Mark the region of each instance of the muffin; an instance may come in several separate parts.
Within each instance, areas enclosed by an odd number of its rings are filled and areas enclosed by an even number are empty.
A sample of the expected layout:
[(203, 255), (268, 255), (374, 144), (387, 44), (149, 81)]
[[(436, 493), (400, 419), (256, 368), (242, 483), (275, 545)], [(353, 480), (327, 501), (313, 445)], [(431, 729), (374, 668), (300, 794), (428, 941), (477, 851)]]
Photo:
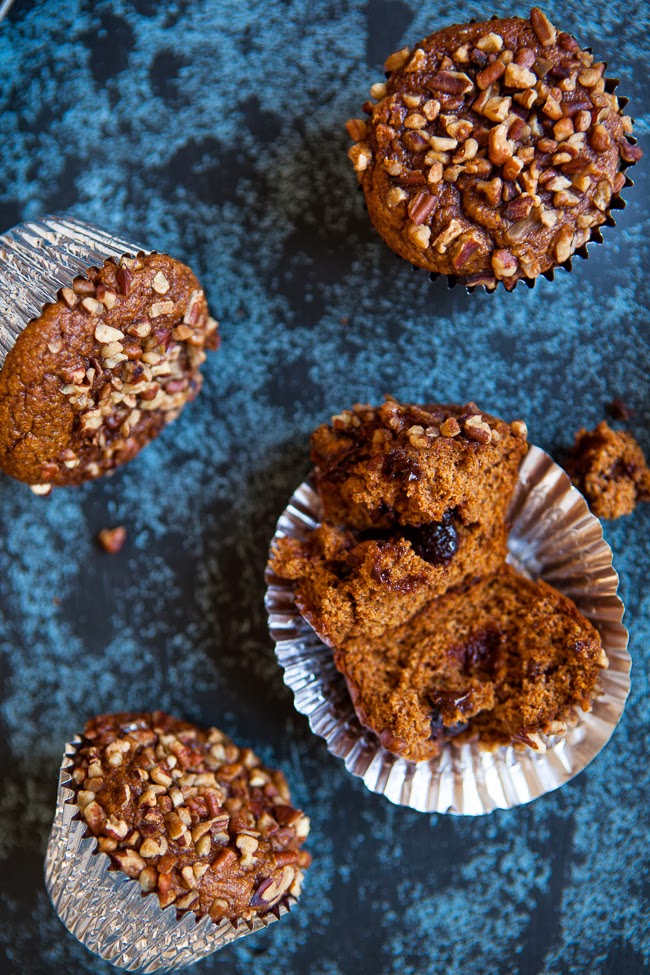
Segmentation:
[(388, 395), (383, 405), (376, 407), (359, 404), (333, 417), (331, 423), (321, 425), (312, 435), (311, 458), (315, 466), (316, 485), (327, 520), (361, 530), (387, 528), (395, 524), (416, 526), (439, 521), (453, 512), (459, 521), (469, 524), (483, 520), (502, 521), (516, 480), (519, 464), (527, 449), (527, 427), (520, 419), (510, 424), (481, 410), (476, 404), (405, 404)]
[[(64, 286), (56, 288), (64, 273), (31, 287), (40, 310), (16, 335), (0, 369), (0, 470), (31, 485), (34, 492), (47, 495), (53, 486), (77, 485), (110, 472), (133, 457), (200, 392), (202, 380), (200, 369), (208, 350), (218, 346), (217, 323), (209, 316), (205, 296), (192, 270), (168, 255), (141, 252), (107, 257), (97, 266), (88, 266), (84, 273), (70, 274)], [(10, 273), (0, 275), (5, 304), (13, 287)], [(43, 296), (50, 293), (52, 300), (43, 302)]]
[[(75, 933), (79, 923), (123, 911), (126, 942), (131, 930), (146, 943), (145, 923), (119, 899), (136, 888), (140, 904), (148, 901), (149, 941), (143, 949), (151, 959), (168, 950), (184, 914), (205, 920), (211, 933), (199, 955), (220, 946), (213, 938), (230, 934), (240, 926), (245, 934), (271, 911), (273, 920), (297, 898), (310, 857), (301, 847), (309, 831), (309, 819), (293, 807), (284, 774), (264, 767), (250, 748), (240, 748), (215, 727), (205, 730), (159, 712), (106, 714), (89, 721), (68, 765), (70, 796), (66, 807), (79, 814), (69, 822), (76, 835), (52, 836), (48, 887), (65, 924)], [(62, 862), (74, 860), (80, 832), (95, 845), (101, 882), (97, 887), (84, 875), (83, 856), (74, 885), (62, 878)], [(107, 957), (101, 949), (102, 939), (95, 930), (92, 949)]]
[[(428, 813), (478, 815), (523, 804), (562, 786), (585, 768), (608, 742), (623, 712), (630, 687), (631, 661), (611, 549), (603, 539), (601, 526), (564, 471), (543, 451), (531, 444), (521, 464), (509, 509), (508, 563), (419, 604), (415, 598), (405, 620), (374, 635), (347, 635), (328, 649), (313, 629), (297, 596), (297, 582), (267, 569), (266, 605), (275, 652), (298, 712), (307, 716), (312, 731), (325, 739), (327, 746), (368, 789), (397, 804)], [(322, 504), (312, 481), (299, 484), (280, 517), (270, 550), (293, 543), (306, 549), (318, 533), (324, 533), (318, 544), (333, 559), (341, 529), (322, 522)], [(356, 612), (381, 605), (376, 593), (360, 592)]]
[(334, 648), (334, 661), (346, 680), (360, 722), (376, 733), (385, 749), (413, 761), (436, 758), (446, 740), (475, 740), (488, 749), (511, 744), (544, 750), (541, 735), (564, 734), (577, 709), (590, 710), (600, 673), (609, 664), (598, 634), (570, 600), (545, 583), (529, 581), (507, 565), (464, 591), (453, 591), (430, 601), (403, 625), (383, 632), (380, 638), (350, 639)]
[(435, 595), (459, 585), (466, 585), (497, 569), (506, 559), (508, 527), (506, 517), (521, 460), (528, 448), (524, 422), (507, 423), (480, 410), (473, 402), (463, 405), (403, 404), (390, 397), (379, 408), (358, 405), (334, 417), (331, 424), (322, 425), (313, 433), (311, 457), (316, 465), (315, 481), (325, 521), (304, 539), (280, 538), (271, 552), (270, 568), (277, 576), (294, 581), (296, 604), (318, 634), (331, 647), (352, 637), (377, 637), (385, 628), (400, 625)]
[(470, 286), (480, 284), (492, 290), (500, 280), (509, 291), (520, 278), (532, 280), (567, 262), (608, 218), (610, 208), (626, 182), (625, 168), (639, 159), (642, 151), (630, 141), (633, 121), (625, 115), (614, 92), (617, 82), (604, 77), (605, 67), (568, 34), (557, 30), (539, 8), (533, 8), (528, 20), (517, 17), (449, 27), (429, 36), (414, 47), (395, 52), (386, 61), (387, 82), (372, 86), (373, 101), (363, 105), (370, 118), (350, 120), (347, 130), (356, 144), (348, 151), (363, 190), (371, 220), (387, 244), (403, 258), (436, 274), (446, 274)]
[(632, 513), (638, 501), (650, 501), (650, 471), (641, 447), (630, 432), (612, 430), (606, 421), (601, 421), (594, 430), (581, 429), (576, 435), (574, 444), (565, 462), (565, 467), (575, 485), (587, 499), (590, 508), (596, 516), (605, 519), (613, 519)]

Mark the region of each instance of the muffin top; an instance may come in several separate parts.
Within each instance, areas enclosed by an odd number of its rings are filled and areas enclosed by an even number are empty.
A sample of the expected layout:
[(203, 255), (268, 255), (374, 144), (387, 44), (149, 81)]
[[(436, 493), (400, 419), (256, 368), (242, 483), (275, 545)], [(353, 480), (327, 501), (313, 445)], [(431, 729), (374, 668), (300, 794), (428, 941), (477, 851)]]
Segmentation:
[(311, 458), (316, 466), (316, 480), (325, 515), (330, 521), (361, 530), (398, 524), (415, 526), (440, 521), (452, 510), (467, 523), (483, 520), (486, 504), (503, 518), (516, 481), (518, 466), (528, 448), (526, 425), (521, 420), (509, 424), (483, 411), (473, 402), (463, 404), (404, 404), (388, 396), (385, 403), (378, 407), (360, 404), (333, 417), (331, 423), (320, 426), (312, 436)]
[(614, 90), (616, 82), (604, 78), (605, 63), (598, 62), (568, 34), (558, 31), (539, 8), (533, 8), (529, 20), (517, 17), (467, 25), (455, 25), (435, 33), (414, 46), (394, 53), (386, 60), (387, 82), (372, 86), (371, 93), (377, 102), (364, 104), (370, 119), (349, 121), (348, 130), (355, 143), (349, 153), (365, 195), (370, 217), (387, 243), (402, 257), (428, 270), (461, 278), (468, 285), (482, 284), (493, 289), (499, 280), (511, 289), (519, 278), (533, 279), (568, 260), (589, 239), (593, 229), (605, 221), (612, 199), (625, 185), (624, 167), (640, 158), (642, 150), (628, 141), (633, 121), (623, 114)]
[(605, 421), (601, 421), (594, 430), (581, 429), (576, 436), (573, 448), (567, 458), (565, 466), (574, 483), (585, 496), (593, 513), (599, 518), (612, 519), (632, 513), (638, 501), (650, 501), (650, 471), (641, 447), (630, 432), (613, 430)]
[(165, 254), (140, 255), (107, 260), (101, 268), (93, 268), (60, 290), (56, 302), (46, 305), (40, 317), (27, 325), (0, 369), (0, 470), (32, 485), (36, 493), (47, 494), (53, 485), (76, 485), (106, 473), (135, 456), (200, 390), (205, 349), (218, 347), (217, 323), (209, 317), (205, 296), (191, 269)]
[(289, 788), (282, 772), (265, 768), (249, 748), (240, 748), (215, 727), (205, 730), (159, 712), (106, 714), (89, 721), (74, 759), (71, 788), (76, 792), (73, 800), (102, 852), (108, 854), (114, 867), (139, 882), (145, 893), (156, 893), (163, 909), (173, 903), (178, 912), (192, 911), (199, 917), (209, 914), (213, 921), (249, 919), (300, 893), (303, 872), (312, 858), (300, 848), (309, 832), (309, 819), (291, 806)]

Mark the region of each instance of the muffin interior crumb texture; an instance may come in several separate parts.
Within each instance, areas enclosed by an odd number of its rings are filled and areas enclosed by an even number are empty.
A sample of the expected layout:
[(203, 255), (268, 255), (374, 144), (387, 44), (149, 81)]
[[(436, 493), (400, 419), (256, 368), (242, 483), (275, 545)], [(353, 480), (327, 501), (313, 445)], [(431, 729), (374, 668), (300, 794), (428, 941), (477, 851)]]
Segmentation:
[(202, 381), (200, 368), (205, 359), (205, 349), (218, 347), (217, 322), (209, 316), (205, 296), (191, 270), (169, 256), (153, 253), (107, 260), (101, 268), (93, 268), (60, 290), (56, 302), (45, 306), (40, 317), (26, 325), (0, 371), (0, 470), (30, 484), (35, 493), (46, 494), (56, 485), (75, 485), (109, 472), (130, 459), (168, 423), (177, 417), (185, 404), (199, 393)]
[(414, 761), (436, 757), (444, 740), (456, 739), (458, 743), (479, 739), (484, 747), (512, 744), (544, 749), (539, 734), (564, 734), (577, 707), (588, 711), (601, 668), (607, 664), (597, 632), (579, 613), (573, 603), (545, 583), (528, 581), (507, 565), (471, 587), (433, 599), (405, 624), (374, 639), (348, 640), (335, 650), (336, 664), (345, 675), (356, 708), (364, 723), (375, 731), (386, 748)]
[(303, 538), (279, 537), (271, 551), (270, 568), (278, 577), (293, 581), (296, 605), (321, 638), (333, 648), (335, 664), (345, 677), (360, 721), (376, 733), (387, 749), (414, 761), (436, 757), (446, 740), (479, 740), (484, 748), (508, 744), (544, 749), (543, 735), (564, 734), (578, 707), (588, 710), (597, 691), (598, 673), (608, 664), (598, 633), (570, 601), (548, 585), (527, 580), (507, 565), (507, 511), (528, 445), (523, 421), (509, 424), (480, 410), (475, 404), (414, 406), (388, 398), (380, 408), (358, 404), (317, 429), (312, 438), (315, 481), (324, 513), (323, 521)]
[(650, 501), (650, 472), (643, 451), (630, 432), (613, 430), (605, 421), (601, 421), (594, 430), (581, 429), (576, 436), (574, 445), (564, 465), (576, 486), (586, 498), (593, 513), (602, 519), (613, 519), (632, 513), (638, 501)]
[(156, 894), (162, 909), (172, 905), (179, 914), (192, 910), (198, 918), (209, 915), (214, 922), (249, 920), (300, 894), (304, 871), (312, 859), (301, 847), (309, 831), (309, 819), (292, 806), (288, 785), (282, 772), (265, 768), (251, 749), (238, 747), (217, 728), (204, 730), (160, 712), (140, 714), (127, 713), (103, 715), (89, 721), (74, 759), (71, 788), (90, 835), (97, 837), (97, 850), (108, 855), (112, 865), (140, 884), (144, 894)]
[(387, 80), (371, 86), (371, 99), (362, 106), (368, 117), (349, 120), (347, 129), (354, 142), (349, 154), (364, 192), (371, 220), (388, 245), (414, 265), (493, 289), (500, 280), (509, 291), (520, 278), (533, 279), (566, 262), (591, 239), (592, 234), (604, 221), (626, 182), (625, 168), (639, 159), (642, 151), (631, 139), (633, 128), (615, 93), (616, 81), (605, 77), (605, 64), (581, 48), (572, 36), (557, 29), (539, 8), (533, 8), (528, 19), (514, 17), (482, 23), (451, 26), (389, 56), (385, 64)]

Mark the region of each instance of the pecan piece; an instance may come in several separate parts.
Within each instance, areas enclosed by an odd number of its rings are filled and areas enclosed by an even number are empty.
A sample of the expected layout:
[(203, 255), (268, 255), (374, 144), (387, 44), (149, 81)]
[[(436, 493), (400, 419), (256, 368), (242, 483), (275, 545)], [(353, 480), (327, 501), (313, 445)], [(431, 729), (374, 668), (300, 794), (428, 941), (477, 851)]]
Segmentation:
[(504, 212), (507, 219), (514, 221), (518, 221), (527, 217), (533, 208), (534, 202), (532, 197), (524, 194), (507, 203)]
[(564, 225), (560, 230), (554, 241), (554, 251), (556, 260), (560, 264), (564, 263), (571, 255), (573, 251), (573, 233), (570, 227)]
[(471, 416), (464, 421), (463, 428), (466, 435), (471, 439), (483, 444), (489, 443), (492, 435), (492, 431), (489, 425), (485, 422), (480, 414), (476, 414)]
[(619, 143), (619, 148), (620, 154), (623, 160), (628, 163), (636, 163), (642, 157), (643, 153), (640, 147), (629, 142), (625, 139), (622, 139)]
[(476, 82), (479, 88), (483, 90), (487, 88), (499, 79), (506, 72), (506, 66), (501, 60), (497, 59), (482, 70), (476, 76)]
[(557, 31), (548, 18), (539, 7), (534, 7), (531, 11), (530, 16), (531, 24), (538, 39), (543, 47), (550, 47), (555, 44), (557, 36)]
[(372, 159), (372, 153), (368, 146), (362, 142), (351, 147), (348, 152), (348, 156), (352, 162), (354, 167), (357, 172), (362, 172), (367, 168)]
[(605, 152), (611, 145), (611, 139), (608, 131), (603, 124), (596, 124), (591, 131), (589, 141), (592, 148), (599, 153)]
[(472, 90), (474, 86), (472, 81), (466, 73), (454, 71), (442, 70), (433, 76), (427, 84), (427, 87), (435, 91), (439, 91), (455, 95), (463, 95)]
[(517, 259), (507, 250), (500, 249), (494, 251), (491, 256), (491, 261), (493, 269), (497, 278), (501, 279), (511, 277), (517, 272)]
[(410, 56), (410, 49), (406, 47), (394, 52), (388, 57), (384, 63), (384, 69), (388, 72), (392, 72), (400, 69), (406, 63)]
[(452, 263), (455, 269), (460, 272), (461, 268), (465, 265), (474, 252), (479, 248), (481, 242), (471, 234), (469, 236), (459, 239), (454, 245), (452, 251)]
[(514, 155), (514, 143), (509, 140), (507, 136), (507, 127), (505, 123), (501, 123), (490, 131), (489, 142), (489, 157), (491, 162), (496, 165), (501, 165), (508, 159)]
[(414, 225), (419, 226), (425, 222), (436, 207), (437, 201), (436, 197), (426, 190), (421, 190), (412, 198), (408, 206), (408, 213)]
[(362, 119), (351, 119), (346, 122), (346, 129), (351, 139), (356, 142), (362, 141), (367, 136), (368, 128), (366, 121)]
[(503, 182), (498, 176), (489, 181), (478, 180), (476, 184), (477, 190), (485, 196), (489, 204), (494, 207), (498, 205), (501, 201), (502, 197)]
[(507, 87), (519, 89), (526, 89), (530, 88), (537, 83), (537, 78), (535, 74), (527, 68), (512, 61), (507, 67), (505, 74), (504, 82)]

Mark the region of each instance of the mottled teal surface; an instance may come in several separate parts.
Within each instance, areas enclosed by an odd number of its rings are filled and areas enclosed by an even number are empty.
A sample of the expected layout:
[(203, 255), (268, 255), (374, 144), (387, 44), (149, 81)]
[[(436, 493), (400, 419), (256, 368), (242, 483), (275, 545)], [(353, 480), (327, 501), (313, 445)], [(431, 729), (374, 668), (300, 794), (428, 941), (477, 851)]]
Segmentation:
[[(512, 5), (394, 0), (243, 0), (17, 3), (0, 29), (0, 228), (60, 208), (185, 259), (195, 268), (222, 323), (223, 347), (207, 364), (205, 392), (161, 438), (112, 479), (43, 500), (6, 478), (0, 478), (0, 651), (2, 746), (0, 753), (0, 972), (24, 975), (112, 972), (68, 935), (50, 906), (41, 878), (62, 744), (98, 710), (163, 707), (191, 719), (216, 723), (287, 770), (297, 799), (312, 816), (314, 862), (299, 910), (290, 919), (197, 965), (195, 973), (361, 975), (638, 975), (648, 967), (648, 809), (650, 805), (648, 686), (650, 651), (650, 506), (604, 529), (620, 573), (634, 663), (631, 699), (616, 734), (589, 769), (568, 785), (529, 806), (475, 820), (425, 816), (392, 806), (351, 777), (295, 712), (273, 655), (263, 611), (263, 574), (267, 545), (285, 501), (307, 471), (307, 436), (316, 423), (356, 400), (378, 400), (386, 390), (412, 399), (475, 399), (493, 413), (526, 417), (534, 442), (556, 454), (578, 427), (602, 419), (605, 401), (618, 394), (638, 408), (633, 430), (650, 451), (649, 205), (646, 161), (636, 168), (627, 209), (574, 273), (510, 295), (451, 292), (394, 258), (371, 230), (348, 160), (342, 123), (357, 111), (387, 52), (449, 22), (512, 11)], [(606, 58), (630, 99), (642, 144), (649, 149), (647, 80), (650, 10), (648, 2), (557, 3), (546, 4), (551, 16)], [(125, 522), (130, 540), (121, 554), (111, 559), (94, 546), (98, 528)]]

